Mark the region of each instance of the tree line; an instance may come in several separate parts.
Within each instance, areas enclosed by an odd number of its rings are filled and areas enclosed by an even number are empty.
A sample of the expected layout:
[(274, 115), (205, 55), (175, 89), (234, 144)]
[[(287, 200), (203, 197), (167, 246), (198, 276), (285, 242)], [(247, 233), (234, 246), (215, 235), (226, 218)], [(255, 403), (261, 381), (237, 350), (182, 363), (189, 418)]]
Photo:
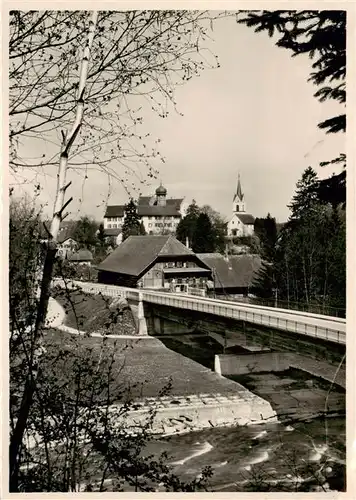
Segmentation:
[(319, 189), (320, 183), (316, 173), (312, 168), (308, 167), (297, 184), (295, 194), (289, 206), (291, 214), (286, 224), (277, 232), (275, 220), (269, 215), (262, 226), (256, 228), (261, 240), (261, 252), (264, 262), (260, 272), (255, 282), (255, 293), (260, 297), (268, 299), (276, 298), (289, 304), (294, 303), (311, 308), (316, 305), (323, 312), (345, 314), (346, 300), (346, 214), (344, 206), (326, 202), (321, 198)]

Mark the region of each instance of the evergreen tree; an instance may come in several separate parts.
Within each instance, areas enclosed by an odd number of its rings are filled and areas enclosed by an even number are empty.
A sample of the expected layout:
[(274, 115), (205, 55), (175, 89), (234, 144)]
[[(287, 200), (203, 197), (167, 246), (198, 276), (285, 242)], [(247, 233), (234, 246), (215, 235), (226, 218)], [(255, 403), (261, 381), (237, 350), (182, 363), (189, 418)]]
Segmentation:
[[(335, 208), (341, 205), (344, 209), (346, 206), (346, 162), (344, 165), (344, 170), (340, 173), (319, 181), (318, 186), (317, 192), (320, 202), (325, 203), (329, 203)], [(325, 166), (326, 165), (337, 162), (330, 162), (324, 162)]]
[[(320, 102), (331, 100), (339, 102), (344, 110), (346, 103), (346, 10), (340, 10), (330, 11), (326, 10), (280, 11), (246, 11), (239, 14), (238, 22), (254, 28), (255, 32), (267, 31), (270, 37), (275, 37), (277, 46), (291, 50), (293, 57), (306, 53), (313, 62), (309, 80), (318, 87), (314, 95)], [(339, 202), (346, 204), (346, 174), (345, 170), (329, 179), (319, 181), (320, 197), (326, 202), (334, 203)], [(331, 117), (319, 123), (319, 127), (329, 133), (346, 132), (346, 115), (344, 111), (340, 114)], [(346, 156), (342, 152), (337, 159), (320, 163), (321, 166), (329, 164), (341, 164), (346, 168)]]
[(123, 241), (132, 235), (137, 235), (141, 234), (141, 222), (137, 212), (137, 206), (132, 198), (125, 207), (125, 211), (124, 220), (122, 228), (122, 234), (123, 236), (122, 241)]
[(97, 242), (97, 235), (96, 235), (98, 228), (98, 224), (93, 220), (87, 216), (83, 216), (75, 225), (72, 236), (74, 240), (78, 242), (80, 248), (86, 248), (91, 249), (96, 246)]
[[(293, 56), (307, 54), (313, 62), (310, 79), (318, 88), (315, 94), (319, 101), (335, 100), (342, 104), (346, 104), (346, 11), (308, 10), (301, 11), (257, 11), (241, 13), (238, 22), (254, 28), (256, 32), (267, 31), (270, 37), (276, 36), (276, 46), (292, 50)], [(346, 115), (342, 114), (320, 122), (319, 127), (333, 133), (346, 130)]]
[(102, 222), (99, 226), (98, 230), (97, 235), (98, 242), (100, 247), (104, 248), (106, 245), (106, 237), (103, 223)]
[(188, 237), (189, 243), (191, 246), (194, 235), (196, 228), (197, 222), (200, 212), (199, 208), (194, 199), (187, 209), (186, 216), (181, 220), (177, 226), (176, 233), (176, 238), (180, 241), (185, 244)]
[(197, 219), (195, 230), (193, 234), (192, 245), (192, 250), (196, 253), (210, 253), (215, 251), (216, 239), (215, 232), (208, 215), (202, 212)]
[(209, 217), (211, 223), (215, 234), (215, 251), (222, 253), (224, 253), (226, 245), (227, 223), (224, 217), (220, 213), (216, 211), (209, 205), (204, 205), (201, 209), (201, 213), (206, 213)]
[(266, 299), (271, 299), (273, 298), (276, 285), (275, 278), (275, 272), (274, 267), (272, 263), (263, 260), (258, 273), (252, 284), (251, 289), (256, 296)]
[(291, 203), (288, 207), (291, 211), (291, 220), (301, 219), (304, 216), (309, 214), (313, 208), (319, 203), (318, 190), (318, 180), (316, 172), (309, 166), (303, 173), (301, 179), (297, 183), (296, 188), (296, 192), (292, 199)]
[(277, 237), (277, 230), (275, 218), (271, 217), (270, 213), (268, 213), (266, 218), (258, 218), (255, 220), (254, 229), (260, 243), (260, 252), (262, 259), (262, 265), (254, 282), (252, 287), (256, 295), (263, 298), (270, 299), (274, 297), (277, 286), (276, 279), (276, 270), (275, 270), (277, 259), (276, 253)]
[(277, 239), (277, 228), (275, 218), (271, 217), (270, 213), (268, 213), (266, 218), (255, 218), (254, 229), (255, 235), (259, 238), (260, 246), (260, 251), (263, 259), (267, 260), (269, 262), (273, 262), (274, 258), (275, 250)]

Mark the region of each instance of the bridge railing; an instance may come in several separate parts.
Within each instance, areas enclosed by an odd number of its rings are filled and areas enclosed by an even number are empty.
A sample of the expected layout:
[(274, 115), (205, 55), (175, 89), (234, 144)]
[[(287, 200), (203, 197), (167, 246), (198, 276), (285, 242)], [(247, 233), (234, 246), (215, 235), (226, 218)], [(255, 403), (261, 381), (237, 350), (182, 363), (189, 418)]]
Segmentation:
[(247, 297), (241, 296), (237, 297), (226, 295), (218, 295), (217, 298), (233, 302), (248, 303), (248, 304), (259, 305), (269, 307), (276, 307), (282, 309), (294, 310), (304, 312), (312, 313), (329, 316), (344, 318), (346, 317), (346, 309), (317, 303), (307, 303), (288, 301), (285, 300), (265, 299), (254, 297)]
[(274, 308), (244, 303), (231, 302), (213, 298), (192, 296), (182, 293), (171, 293), (101, 284), (76, 281), (71, 281), (65, 284), (64, 280), (54, 280), (52, 285), (67, 286), (71, 288), (80, 288), (87, 293), (99, 293), (113, 297), (123, 297), (128, 299), (145, 301), (151, 303), (195, 311), (253, 323), (304, 335), (307, 335), (342, 344), (346, 344), (346, 320), (341, 318), (285, 309)]
[(186, 293), (189, 295), (204, 297), (206, 297), (206, 290), (201, 288), (187, 286)]

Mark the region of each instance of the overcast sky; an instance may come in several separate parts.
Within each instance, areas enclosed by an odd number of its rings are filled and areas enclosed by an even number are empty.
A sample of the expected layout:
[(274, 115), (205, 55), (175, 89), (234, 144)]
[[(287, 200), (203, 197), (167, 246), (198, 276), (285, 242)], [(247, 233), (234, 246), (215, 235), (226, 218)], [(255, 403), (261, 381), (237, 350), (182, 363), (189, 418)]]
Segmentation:
[[(334, 170), (318, 168), (318, 162), (330, 159), (345, 151), (345, 135), (328, 135), (317, 129), (317, 123), (333, 114), (342, 112), (341, 106), (334, 103), (320, 103), (312, 95), (317, 89), (307, 81), (312, 61), (303, 56), (292, 58), (289, 51), (276, 47), (266, 33), (257, 34), (250, 28), (237, 24), (233, 18), (227, 18), (216, 23), (210, 48), (219, 58), (220, 68), (206, 71), (177, 89), (176, 96), (179, 111), (185, 116), (172, 112), (164, 120), (149, 110), (145, 115), (145, 128), (155, 137), (160, 138), (160, 151), (166, 160), (165, 164), (155, 164), (160, 170), (160, 177), (168, 192), (169, 197), (185, 197), (188, 203), (194, 198), (199, 205), (209, 204), (228, 218), (231, 214), (233, 197), (239, 172), (245, 197), (247, 211), (257, 217), (264, 217), (269, 212), (280, 222), (285, 221), (289, 213), (287, 206), (294, 192), (296, 183), (305, 168), (311, 165), (321, 178), (330, 175)], [(127, 203), (127, 196), (121, 185), (113, 180), (109, 189), (106, 174), (90, 173), (84, 184), (79, 174), (72, 174), (73, 183), (68, 194), (75, 199), (70, 206), (72, 219), (87, 214), (101, 221), (107, 204)], [(46, 176), (36, 175), (43, 188), (40, 199), (52, 209), (55, 190), (55, 172), (52, 168)], [(32, 177), (22, 172), (16, 176), (15, 183)], [(144, 194), (152, 194), (160, 181), (154, 181)], [(27, 155), (35, 156), (30, 147)]]

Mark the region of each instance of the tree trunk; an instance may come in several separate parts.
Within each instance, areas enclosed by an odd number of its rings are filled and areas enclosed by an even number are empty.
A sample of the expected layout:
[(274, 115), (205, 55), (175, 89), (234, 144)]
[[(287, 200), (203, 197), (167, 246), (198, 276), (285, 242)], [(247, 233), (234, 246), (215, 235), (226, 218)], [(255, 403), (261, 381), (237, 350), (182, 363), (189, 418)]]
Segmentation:
[(288, 307), (289, 309), (290, 297), (290, 291), (289, 274), (289, 265), (287, 256), (285, 253), (285, 258), (286, 276), (286, 283), (287, 299)]
[(28, 418), (33, 401), (36, 382), (36, 363), (33, 364), (33, 354), (40, 339), (47, 312), (50, 293), (50, 287), (53, 271), (54, 260), (57, 248), (58, 233), (64, 210), (71, 200), (64, 203), (65, 190), (70, 186), (66, 182), (66, 178), (68, 163), (68, 157), (72, 146), (79, 132), (84, 113), (84, 99), (90, 54), (97, 22), (98, 12), (93, 11), (89, 25), (87, 42), (85, 47), (81, 64), (80, 75), (77, 96), (76, 116), (71, 130), (68, 135), (62, 132), (63, 136), (57, 180), (57, 188), (52, 221), (50, 230), (51, 236), (47, 248), (42, 278), (40, 296), (33, 338), (29, 368), (23, 396), (15, 428), (10, 440), (10, 492), (18, 492), (18, 475), (20, 464), (20, 453)]
[(304, 254), (303, 255), (302, 261), (303, 267), (303, 271), (304, 285), (304, 289), (305, 299), (308, 306), (309, 304), (309, 297), (307, 280), (306, 269)]

